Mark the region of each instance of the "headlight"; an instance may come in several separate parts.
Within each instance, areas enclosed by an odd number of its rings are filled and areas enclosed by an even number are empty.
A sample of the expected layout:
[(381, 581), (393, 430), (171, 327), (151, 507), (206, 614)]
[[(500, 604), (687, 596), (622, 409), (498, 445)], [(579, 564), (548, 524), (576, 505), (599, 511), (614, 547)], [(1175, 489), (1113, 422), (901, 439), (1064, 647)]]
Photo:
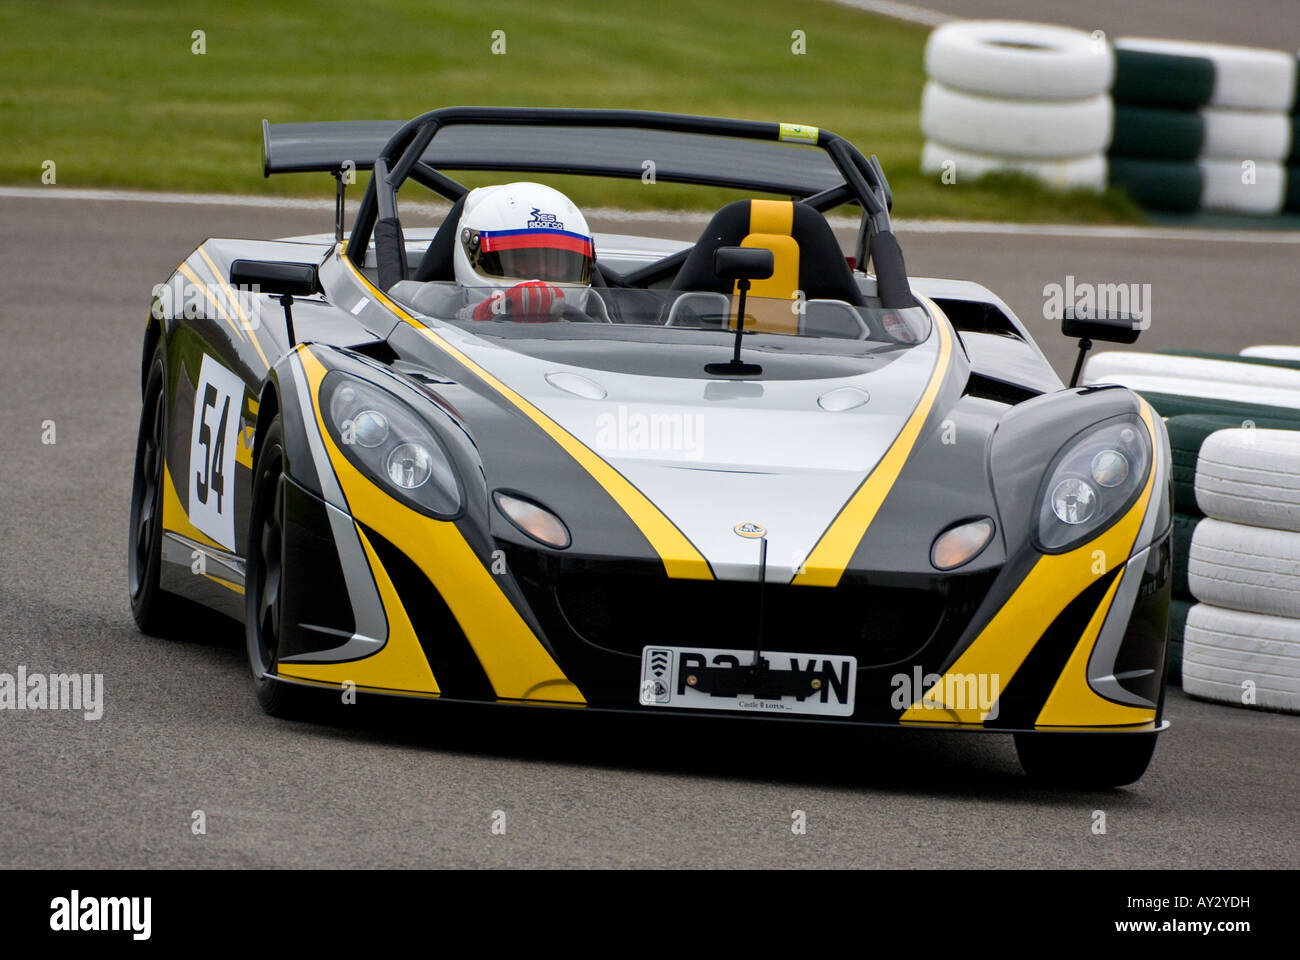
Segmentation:
[(559, 549), (567, 548), (571, 541), (570, 535), (564, 523), (555, 515), (544, 507), (521, 498), (499, 491), (494, 494), (495, 502), (503, 514), (520, 530), (532, 538), (549, 546)]
[(459, 514), (463, 505), (462, 490), (447, 454), (432, 429), (407, 404), (377, 386), (337, 370), (327, 373), (321, 384), (320, 399), (327, 429), (344, 456), (373, 482), (418, 511), (444, 520)]
[(1097, 536), (1131, 506), (1145, 484), (1152, 459), (1150, 440), (1145, 426), (1137, 417), (1123, 416), (1110, 419), (1079, 434), (1057, 456), (1040, 496), (1038, 531), (1039, 546), (1047, 553), (1063, 552)]

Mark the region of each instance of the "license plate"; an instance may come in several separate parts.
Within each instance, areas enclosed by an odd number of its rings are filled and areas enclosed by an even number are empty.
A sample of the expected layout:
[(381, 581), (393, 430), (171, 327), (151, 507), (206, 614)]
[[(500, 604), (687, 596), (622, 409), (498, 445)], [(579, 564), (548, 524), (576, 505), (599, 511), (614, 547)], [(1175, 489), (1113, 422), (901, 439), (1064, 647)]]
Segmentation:
[(768, 714), (846, 716), (853, 714), (857, 658), (846, 656), (762, 651), (762, 665), (755, 671), (755, 652), (732, 649), (662, 646), (643, 647), (640, 704), (650, 707), (738, 711)]

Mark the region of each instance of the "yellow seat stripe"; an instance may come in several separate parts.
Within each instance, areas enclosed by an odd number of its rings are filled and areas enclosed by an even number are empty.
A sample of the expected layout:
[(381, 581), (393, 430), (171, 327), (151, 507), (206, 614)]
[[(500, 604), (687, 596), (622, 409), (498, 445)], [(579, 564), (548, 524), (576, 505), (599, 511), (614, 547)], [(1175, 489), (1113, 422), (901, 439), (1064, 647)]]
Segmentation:
[(749, 228), (751, 233), (771, 234), (787, 236), (792, 235), (793, 221), (793, 201), (783, 201), (755, 199), (750, 201)]
[(706, 559), (681, 531), (636, 487), (611, 465), (531, 403), (503, 383), (436, 332), (422, 324), (373, 286), (345, 255), (340, 247), (340, 259), (371, 292), (373, 296), (441, 349), (453, 357), (527, 416), (550, 436), (604, 488), (636, 525), (662, 559), (668, 576), (685, 579), (712, 579), (712, 572)]
[[(740, 242), (740, 247), (772, 250), (774, 258), (774, 270), (769, 278), (752, 282), (748, 294), (751, 299), (747, 303), (747, 315), (753, 313), (753, 323), (747, 322), (747, 329), (773, 334), (798, 334), (799, 315), (790, 307), (799, 287), (800, 247), (792, 235), (794, 203), (790, 201), (750, 200), (749, 232)], [(733, 299), (731, 329), (736, 327), (734, 314), (738, 303)], [(738, 287), (733, 287), (733, 298), (738, 294)]]
[(835, 518), (808, 556), (800, 571), (792, 581), (795, 585), (836, 586), (867, 530), (896, 481), (918, 439), (921, 429), (933, 406), (951, 361), (952, 341), (947, 321), (937, 306), (930, 305), (935, 317), (935, 333), (939, 338), (938, 356), (926, 388), (908, 420), (880, 461)]

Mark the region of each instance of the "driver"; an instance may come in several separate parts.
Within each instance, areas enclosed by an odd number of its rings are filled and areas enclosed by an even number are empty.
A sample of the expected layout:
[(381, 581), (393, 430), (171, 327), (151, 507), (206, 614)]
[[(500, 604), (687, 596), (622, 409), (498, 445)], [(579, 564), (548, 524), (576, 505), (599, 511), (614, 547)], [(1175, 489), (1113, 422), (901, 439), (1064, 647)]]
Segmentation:
[(463, 312), (477, 322), (499, 319), (538, 321), (558, 319), (566, 312), (586, 310), (594, 261), (594, 245), (586, 220), (576, 205), (560, 191), (537, 183), (517, 182), (474, 189), (468, 196), (458, 226), (454, 255), (455, 278), (473, 304)]

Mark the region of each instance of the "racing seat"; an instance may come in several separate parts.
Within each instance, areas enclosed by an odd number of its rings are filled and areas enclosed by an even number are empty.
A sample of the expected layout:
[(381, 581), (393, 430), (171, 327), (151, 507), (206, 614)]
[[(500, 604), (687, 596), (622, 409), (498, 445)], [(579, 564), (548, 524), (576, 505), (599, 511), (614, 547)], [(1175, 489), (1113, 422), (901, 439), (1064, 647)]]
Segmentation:
[(769, 279), (752, 281), (748, 296), (746, 327), (762, 333), (799, 333), (800, 315), (789, 307), (800, 291), (805, 299), (833, 299), (864, 307), (867, 303), (823, 214), (802, 202), (752, 199), (733, 202), (717, 211), (683, 264), (671, 286), (673, 290), (714, 292), (735, 295), (735, 282), (719, 280), (713, 272), (714, 251), (723, 246), (761, 247), (774, 252), (774, 272)]
[(419, 282), (439, 281), (450, 282), (455, 280), (453, 255), (457, 230), (464, 207), (466, 194), (455, 202), (437, 230), (420, 262), (412, 279)]

